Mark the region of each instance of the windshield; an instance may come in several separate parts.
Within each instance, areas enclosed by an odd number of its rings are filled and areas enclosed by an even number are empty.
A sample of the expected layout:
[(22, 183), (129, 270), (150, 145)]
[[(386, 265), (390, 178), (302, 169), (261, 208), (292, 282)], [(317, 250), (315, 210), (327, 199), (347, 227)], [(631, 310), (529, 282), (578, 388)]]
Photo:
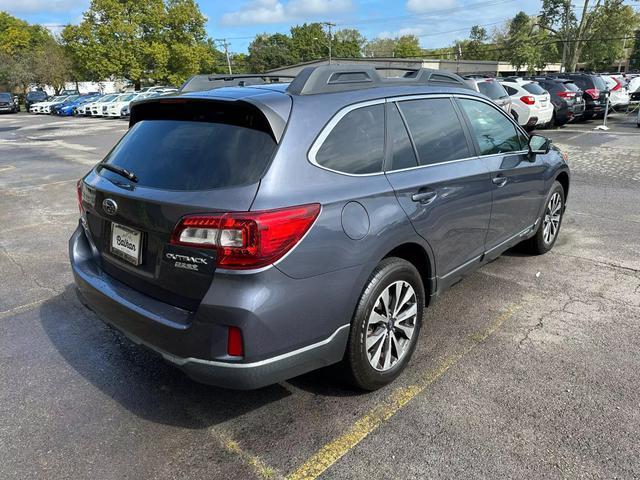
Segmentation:
[[(250, 127), (217, 122), (173, 120), (142, 120), (135, 124), (106, 158), (105, 162), (134, 172), (138, 179), (138, 185), (169, 190), (203, 190), (250, 184), (258, 181), (264, 173), (276, 148), (276, 143), (268, 132)], [(115, 175), (107, 170), (103, 170), (99, 173), (108, 178)]]
[(117, 95), (113, 94), (109, 95), (108, 95), (100, 99), (99, 102), (108, 102), (114, 99)]
[(497, 81), (489, 80), (484, 81), (479, 81), (478, 86), (480, 93), (485, 95), (492, 99), (496, 99), (508, 96), (506, 91)]
[(523, 85), (522, 85), (525, 90), (532, 94), (537, 95), (542, 95), (547, 93), (539, 84), (535, 83), (528, 83)]
[(119, 96), (118, 101), (122, 102), (124, 101), (128, 101), (135, 97), (137, 95), (135, 94), (129, 94), (127, 95)]
[(0, 93), (0, 100), (3, 101), (8, 101), (12, 100), (12, 98), (11, 94), (7, 93)]
[(47, 93), (40, 91), (36, 91), (32, 92), (28, 92), (26, 98), (30, 100), (43, 99), (47, 98)]

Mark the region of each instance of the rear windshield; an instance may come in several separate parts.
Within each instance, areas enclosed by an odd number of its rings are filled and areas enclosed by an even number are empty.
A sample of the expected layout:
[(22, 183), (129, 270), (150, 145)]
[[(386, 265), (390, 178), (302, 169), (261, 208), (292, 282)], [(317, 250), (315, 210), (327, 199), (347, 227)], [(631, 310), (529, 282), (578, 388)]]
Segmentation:
[(563, 82), (564, 85), (569, 91), (578, 92), (580, 89), (575, 83), (571, 82)]
[[(155, 119), (151, 120), (142, 120), (135, 124), (106, 158), (105, 162), (119, 166), (133, 172), (138, 178), (138, 185), (167, 190), (204, 190), (255, 183), (262, 177), (276, 148), (276, 143), (272, 136), (263, 130), (218, 122)], [(122, 182), (123, 178), (103, 168), (100, 174), (115, 181)]]
[(541, 95), (547, 93), (545, 89), (542, 88), (539, 84), (535, 83), (530, 83), (522, 85), (525, 90), (532, 94), (537, 95)]
[(487, 96), (492, 99), (496, 99), (508, 96), (506, 91), (498, 82), (494, 81), (479, 81), (478, 84), (479, 92)]

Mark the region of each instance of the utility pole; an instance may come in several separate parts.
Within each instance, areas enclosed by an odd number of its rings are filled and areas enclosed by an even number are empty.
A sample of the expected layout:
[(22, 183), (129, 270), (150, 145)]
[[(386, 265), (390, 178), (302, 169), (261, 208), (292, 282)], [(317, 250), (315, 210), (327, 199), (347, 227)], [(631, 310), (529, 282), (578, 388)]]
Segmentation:
[(565, 40), (563, 45), (562, 64), (562, 71), (566, 72), (567, 68), (566, 67), (566, 60), (568, 48), (569, 32), (569, 20), (570, 4), (570, 0), (565, 0)]
[(332, 61), (332, 27), (336, 27), (336, 24), (331, 22), (322, 22), (321, 24), (328, 27), (329, 45), (328, 44), (329, 54), (329, 65), (331, 65)]
[(227, 42), (226, 38), (222, 38), (224, 39), (214, 39), (214, 42), (219, 43), (220, 43), (224, 50), (225, 55), (226, 57), (228, 69), (228, 72), (231, 76), (232, 72), (232, 71), (229, 52), (227, 48), (231, 45)]

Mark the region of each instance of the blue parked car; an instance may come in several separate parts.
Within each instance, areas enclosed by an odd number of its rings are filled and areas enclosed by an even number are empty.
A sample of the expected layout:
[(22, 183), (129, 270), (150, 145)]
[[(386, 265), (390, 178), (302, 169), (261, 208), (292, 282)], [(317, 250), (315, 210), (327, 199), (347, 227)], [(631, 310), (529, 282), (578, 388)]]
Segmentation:
[(77, 107), (85, 103), (89, 102), (94, 101), (102, 95), (98, 93), (90, 93), (88, 94), (82, 95), (75, 97), (71, 97), (66, 101), (58, 105), (56, 105), (51, 109), (51, 113), (61, 116), (71, 116), (76, 114)]

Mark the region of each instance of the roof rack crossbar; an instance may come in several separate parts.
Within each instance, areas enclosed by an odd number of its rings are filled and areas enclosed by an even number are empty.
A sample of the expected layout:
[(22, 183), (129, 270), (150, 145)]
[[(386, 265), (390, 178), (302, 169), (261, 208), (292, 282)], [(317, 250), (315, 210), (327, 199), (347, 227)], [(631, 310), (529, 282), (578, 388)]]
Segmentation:
[[(347, 91), (380, 87), (403, 86), (446, 85), (461, 88), (470, 88), (463, 78), (451, 72), (424, 68), (388, 67), (379, 68), (373, 65), (323, 65), (312, 67), (306, 67), (294, 78), (287, 88), (287, 92), (294, 95), (307, 95)], [(384, 77), (378, 72), (391, 70), (407, 72), (403, 75), (396, 77)]]
[(226, 80), (228, 81), (236, 79), (249, 78), (274, 79), (287, 78), (294, 79), (295, 75), (269, 74), (212, 74), (214, 75), (209, 75), (208, 79), (211, 81), (216, 80)]

